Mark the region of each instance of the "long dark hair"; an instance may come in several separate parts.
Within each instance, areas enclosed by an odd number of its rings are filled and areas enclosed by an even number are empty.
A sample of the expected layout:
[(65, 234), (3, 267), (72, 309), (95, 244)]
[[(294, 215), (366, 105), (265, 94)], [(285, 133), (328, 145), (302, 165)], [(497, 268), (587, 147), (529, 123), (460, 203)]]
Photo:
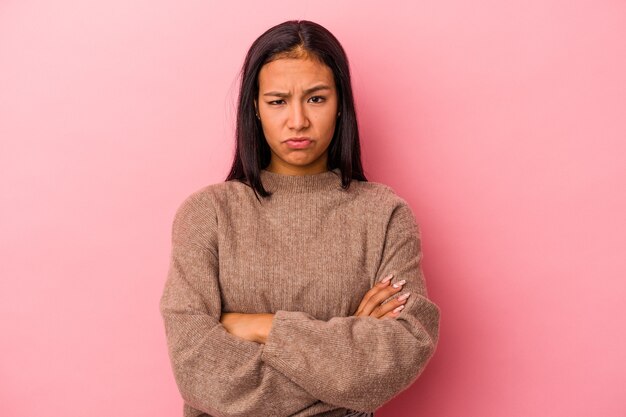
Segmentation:
[(303, 52), (322, 62), (332, 70), (338, 94), (338, 109), (340, 113), (328, 151), (328, 169), (340, 168), (342, 187), (348, 189), (352, 179), (367, 181), (362, 169), (359, 135), (347, 56), (341, 45), (334, 35), (321, 25), (307, 20), (291, 20), (277, 25), (269, 29), (254, 41), (247, 54), (240, 74), (241, 80), (237, 111), (235, 155), (231, 169), (226, 181), (239, 180), (251, 186), (257, 196), (269, 197), (272, 193), (264, 189), (259, 172), (270, 164), (271, 152), (263, 134), (261, 122), (256, 117), (254, 102), (259, 93), (258, 76), (263, 65), (273, 60), (284, 57), (299, 57)]

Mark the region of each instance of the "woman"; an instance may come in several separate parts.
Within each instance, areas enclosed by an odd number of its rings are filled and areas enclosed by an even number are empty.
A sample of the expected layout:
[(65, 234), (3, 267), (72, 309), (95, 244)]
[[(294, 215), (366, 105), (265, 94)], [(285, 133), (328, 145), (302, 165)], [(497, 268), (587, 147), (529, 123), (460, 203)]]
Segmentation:
[(171, 266), (160, 303), (174, 376), (184, 401), (184, 417), (209, 416), (368, 416), (416, 380), (435, 350), (438, 338), (439, 308), (428, 299), (420, 262), (422, 256), (418, 226), (407, 203), (387, 186), (366, 181), (361, 165), (358, 130), (347, 58), (337, 39), (323, 27), (310, 21), (287, 21), (268, 30), (253, 43), (244, 62), (238, 106), (235, 159), (225, 182), (207, 186), (191, 194), (180, 206), (173, 221)]

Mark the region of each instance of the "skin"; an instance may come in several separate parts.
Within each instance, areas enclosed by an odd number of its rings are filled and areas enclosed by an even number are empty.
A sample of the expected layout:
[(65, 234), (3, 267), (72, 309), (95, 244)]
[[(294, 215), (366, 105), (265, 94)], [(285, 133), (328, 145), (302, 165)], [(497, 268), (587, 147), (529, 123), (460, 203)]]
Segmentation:
[[(271, 161), (266, 169), (271, 172), (288, 175), (311, 175), (327, 171), (328, 148), (333, 136), (338, 115), (338, 99), (332, 69), (316, 60), (305, 58), (297, 59), (285, 58), (266, 63), (261, 69), (259, 75), (259, 94), (254, 103), (256, 111), (260, 118), (264, 135), (271, 150)], [(233, 312), (221, 314), (220, 322), (229, 333), (252, 342), (265, 343), (271, 330), (274, 314), (268, 313), (250, 314)], [(367, 316), (378, 318), (396, 318), (400, 312), (393, 313), (393, 309), (406, 303), (406, 299), (399, 301), (395, 298), (383, 304), (383, 302), (402, 290), (402, 284), (395, 288), (391, 285), (389, 280), (381, 280), (365, 294), (354, 316), (360, 317)], [(284, 141), (290, 137), (304, 137), (311, 138), (311, 144), (304, 149), (292, 149)], [(314, 91), (306, 91), (319, 86), (325, 87)]]

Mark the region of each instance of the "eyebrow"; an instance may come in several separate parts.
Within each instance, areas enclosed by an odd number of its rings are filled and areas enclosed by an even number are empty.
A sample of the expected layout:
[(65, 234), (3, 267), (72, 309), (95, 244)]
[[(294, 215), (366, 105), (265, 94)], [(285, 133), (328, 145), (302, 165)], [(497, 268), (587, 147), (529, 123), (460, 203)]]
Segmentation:
[[(325, 85), (318, 85), (305, 90), (304, 91), (305, 96), (306, 95), (316, 91), (323, 90), (328, 90), (332, 89), (329, 86)], [(264, 92), (263, 96), (268, 96), (285, 97), (289, 97), (290, 95), (291, 94), (287, 93), (276, 91), (273, 91), (265, 93)]]

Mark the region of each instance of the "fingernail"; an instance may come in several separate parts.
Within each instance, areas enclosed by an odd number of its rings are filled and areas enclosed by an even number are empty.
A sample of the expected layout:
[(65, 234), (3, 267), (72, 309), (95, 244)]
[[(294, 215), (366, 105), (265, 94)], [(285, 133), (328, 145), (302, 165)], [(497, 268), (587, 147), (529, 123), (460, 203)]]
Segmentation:
[(400, 301), (406, 300), (409, 297), (410, 293), (411, 292), (408, 292), (402, 295), (397, 297), (397, 300)]
[(406, 282), (406, 280), (402, 280), (398, 282), (397, 282), (392, 285), (394, 288), (398, 288), (405, 284)]
[(393, 276), (393, 274), (389, 274), (389, 275), (385, 277), (385, 278), (380, 281), (381, 283), (385, 284), (389, 282)]
[(393, 310), (393, 313), (397, 313), (401, 311), (405, 306), (406, 305), (401, 305), (399, 306)]

